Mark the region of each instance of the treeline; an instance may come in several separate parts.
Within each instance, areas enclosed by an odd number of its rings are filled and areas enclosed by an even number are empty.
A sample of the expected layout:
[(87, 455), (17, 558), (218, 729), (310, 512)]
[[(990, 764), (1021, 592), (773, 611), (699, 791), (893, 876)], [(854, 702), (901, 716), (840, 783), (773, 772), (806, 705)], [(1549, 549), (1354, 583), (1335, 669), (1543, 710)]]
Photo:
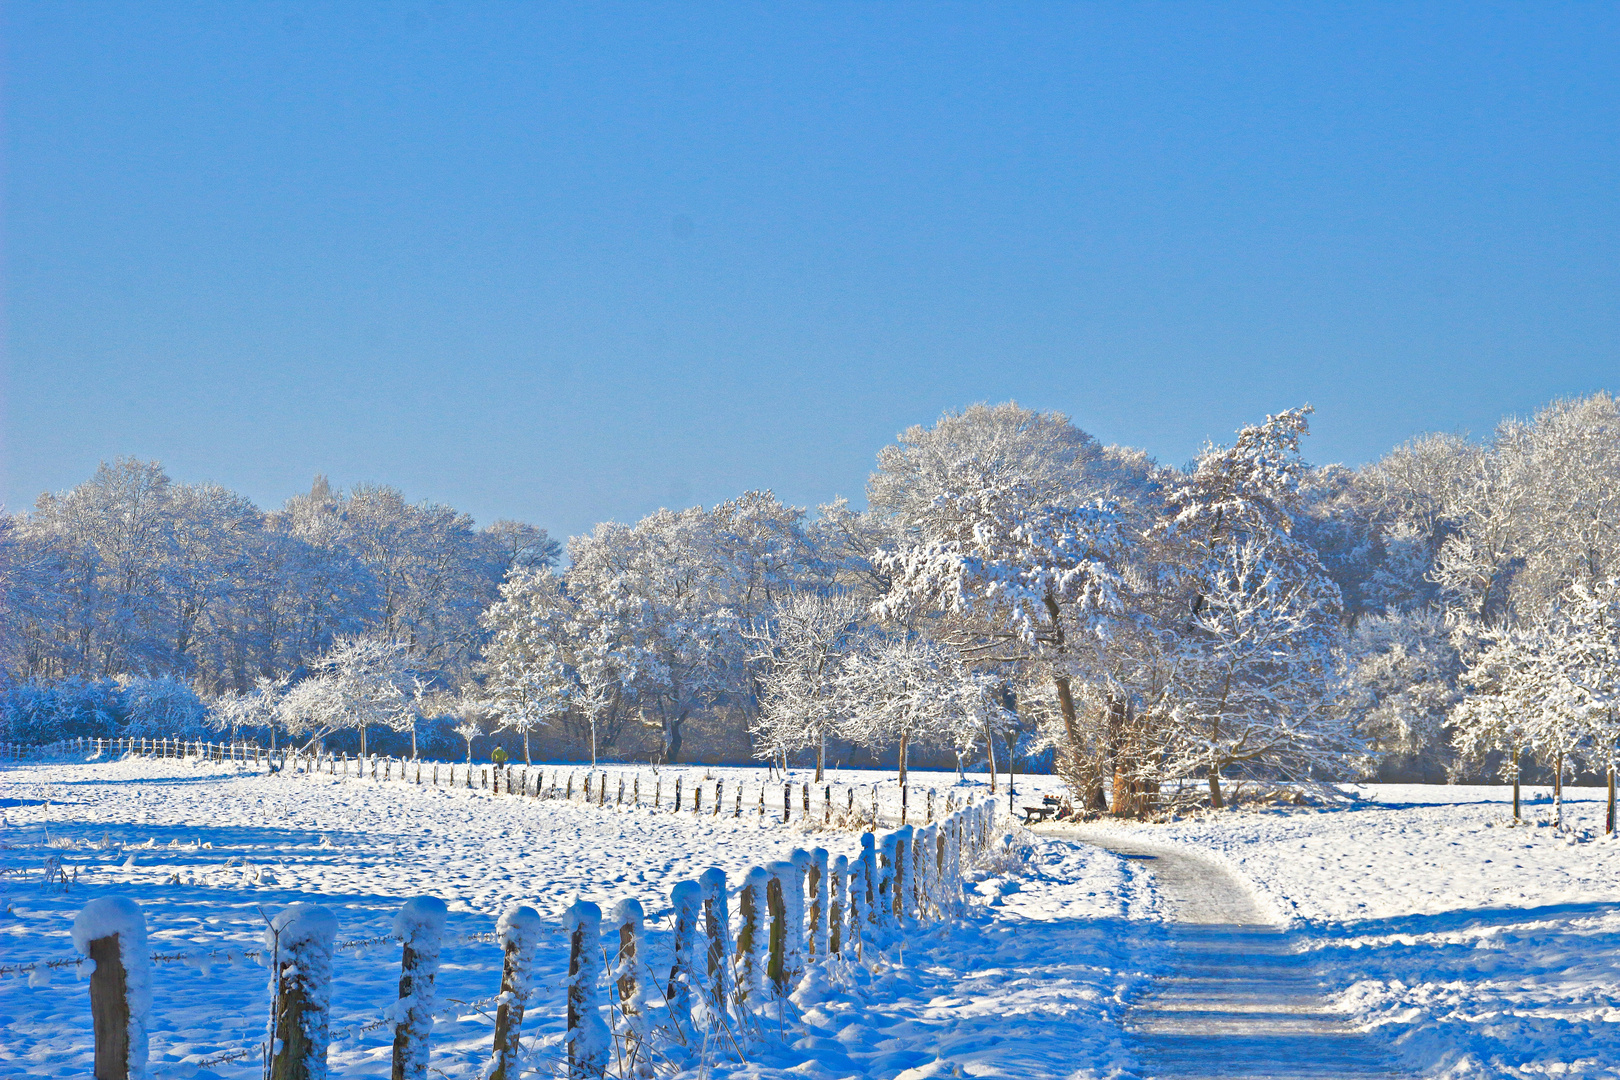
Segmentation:
[[(758, 491), (710, 508), (658, 512), (632, 525), (606, 523), (569, 542), (566, 569), (543, 531), (503, 522), (482, 531), (448, 508), (410, 505), (392, 488), (315, 489), (267, 515), (222, 489), (170, 484), (157, 465), (120, 461), (85, 485), (4, 522), (5, 658), (14, 693), (71, 677), (171, 677), (236, 702), (226, 712), (321, 734), (364, 712), (329, 703), (289, 716), (285, 698), (305, 678), (339, 679), (337, 653), (362, 639), (386, 644), (394, 694), (364, 722), (413, 731), (426, 715), (447, 716), (470, 747), (480, 731), (622, 756), (844, 760), (855, 747), (900, 763), (914, 750), (1023, 767), (1045, 754), (1092, 808), (1150, 813), (1165, 781), (1194, 780), (1202, 800), (1225, 802), (1222, 777), (1328, 777), (1375, 772), (1443, 780), (1541, 761), (1557, 772), (1611, 766), (1620, 601), (1620, 412), (1602, 392), (1504, 422), (1488, 440), (1424, 435), (1361, 468), (1310, 467), (1300, 455), (1309, 409), (1281, 412), (1174, 468), (1128, 448), (1103, 446), (1060, 415), (1005, 405), (972, 407), (906, 433), (880, 452), (862, 512), (836, 502), (811, 515)], [(1536, 677), (1503, 674), (1528, 648), (1539, 657)], [(1529, 701), (1540, 720), (1503, 727)]]
[(310, 491), (269, 512), (217, 484), (173, 484), (159, 463), (123, 459), (100, 467), (91, 480), (64, 493), (42, 495), (31, 513), (0, 517), (0, 603), (4, 603), (0, 658), (10, 681), (55, 681), (68, 678), (169, 677), (189, 682), (205, 695), (251, 688), (259, 678), (294, 673), (327, 649), (338, 635), (366, 634), (406, 642), (419, 667), (451, 681), (468, 674), (483, 640), (477, 621), (511, 568), (554, 565), (561, 547), (541, 529), (506, 520), (479, 530), (468, 516), (438, 504), (409, 504), (394, 487), (362, 485), (345, 494), (318, 477)]

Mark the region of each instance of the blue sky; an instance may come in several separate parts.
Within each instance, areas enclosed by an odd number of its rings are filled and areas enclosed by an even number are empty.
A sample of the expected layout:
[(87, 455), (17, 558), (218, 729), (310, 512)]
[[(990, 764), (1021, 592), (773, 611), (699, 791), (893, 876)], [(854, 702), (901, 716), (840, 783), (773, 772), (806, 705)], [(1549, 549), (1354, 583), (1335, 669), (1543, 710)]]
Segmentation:
[(163, 460), (178, 480), (216, 480), (274, 506), (324, 471), (338, 484), (384, 481), (488, 519), (517, 516), (568, 536), (597, 522), (768, 487), (801, 506), (860, 492), (876, 450), (903, 428), (980, 399), (1062, 410), (1104, 441), (1131, 443), (1175, 463), (1244, 422), (1307, 400), (1317, 408), (1310, 458), (1361, 463), (1420, 430), (1488, 431), (1500, 415), (1619, 382), (1620, 8), (1609, 5), (286, 4), (7, 4), (4, 8), (4, 354), (0, 498), (15, 511), (121, 453)]

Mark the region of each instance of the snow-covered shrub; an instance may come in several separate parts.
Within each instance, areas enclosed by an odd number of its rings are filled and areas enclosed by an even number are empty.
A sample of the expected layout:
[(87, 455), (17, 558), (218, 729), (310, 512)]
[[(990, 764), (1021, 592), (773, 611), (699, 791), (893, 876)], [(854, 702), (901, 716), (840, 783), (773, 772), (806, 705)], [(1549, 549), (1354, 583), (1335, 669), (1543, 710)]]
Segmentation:
[(201, 736), (206, 730), (205, 720), (208, 710), (194, 689), (184, 681), (171, 677), (119, 676), (120, 702), (124, 718), (123, 734), (135, 737)]
[(0, 729), (6, 740), (28, 743), (46, 743), (73, 737), (108, 737), (115, 734), (123, 712), (118, 686), (113, 680), (74, 677), (55, 682), (33, 681), (11, 684), (0, 691)]

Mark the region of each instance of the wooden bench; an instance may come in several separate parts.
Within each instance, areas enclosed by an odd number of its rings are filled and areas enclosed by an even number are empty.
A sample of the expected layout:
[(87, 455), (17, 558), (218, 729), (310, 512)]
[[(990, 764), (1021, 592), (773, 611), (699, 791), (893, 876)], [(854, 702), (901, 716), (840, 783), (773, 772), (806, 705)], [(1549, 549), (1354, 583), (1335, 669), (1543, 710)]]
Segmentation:
[(1038, 806), (1025, 806), (1024, 809), (1026, 825), (1044, 821), (1049, 817), (1056, 815), (1062, 808), (1062, 800), (1054, 796), (1048, 795), (1042, 797), (1042, 804)]

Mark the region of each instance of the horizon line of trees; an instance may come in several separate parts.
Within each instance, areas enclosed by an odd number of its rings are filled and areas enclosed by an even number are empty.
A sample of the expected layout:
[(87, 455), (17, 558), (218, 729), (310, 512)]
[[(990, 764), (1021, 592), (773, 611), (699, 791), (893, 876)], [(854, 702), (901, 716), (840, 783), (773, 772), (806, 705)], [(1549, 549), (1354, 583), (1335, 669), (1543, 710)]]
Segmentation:
[[(829, 745), (889, 754), (901, 773), (918, 746), (1009, 769), (1049, 754), (1084, 806), (1130, 816), (1155, 812), (1166, 781), (1197, 781), (1200, 799), (1221, 807), (1231, 778), (1324, 779), (1369, 774), (1383, 762), (1439, 780), (1496, 770), (1513, 779), (1533, 759), (1560, 782), (1578, 768), (1613, 772), (1620, 662), (1620, 408), (1602, 391), (1503, 422), (1488, 440), (1421, 435), (1362, 468), (1310, 467), (1301, 454), (1310, 408), (1271, 415), (1177, 468), (1093, 439), (1060, 414), (979, 404), (908, 430), (879, 453), (865, 511), (838, 500), (809, 514), (759, 490), (708, 508), (658, 511), (633, 524), (606, 522), (568, 542), (568, 566), (545, 531), (507, 521), (479, 530), (463, 515), (374, 486), (336, 493), (323, 481), (270, 514), (213, 485), (173, 485), (154, 462), (104, 464), (92, 481), (0, 522), (0, 645), (13, 730), (20, 698), (69, 679), (166, 679), (194, 686), (215, 722), (234, 714), (310, 736), (356, 726), (412, 731), (425, 715), (449, 717), (469, 748), (479, 733), (559, 733), (597, 752), (679, 760), (694, 719), (768, 760), (826, 764)], [(370, 691), (343, 681), (370, 655)]]

